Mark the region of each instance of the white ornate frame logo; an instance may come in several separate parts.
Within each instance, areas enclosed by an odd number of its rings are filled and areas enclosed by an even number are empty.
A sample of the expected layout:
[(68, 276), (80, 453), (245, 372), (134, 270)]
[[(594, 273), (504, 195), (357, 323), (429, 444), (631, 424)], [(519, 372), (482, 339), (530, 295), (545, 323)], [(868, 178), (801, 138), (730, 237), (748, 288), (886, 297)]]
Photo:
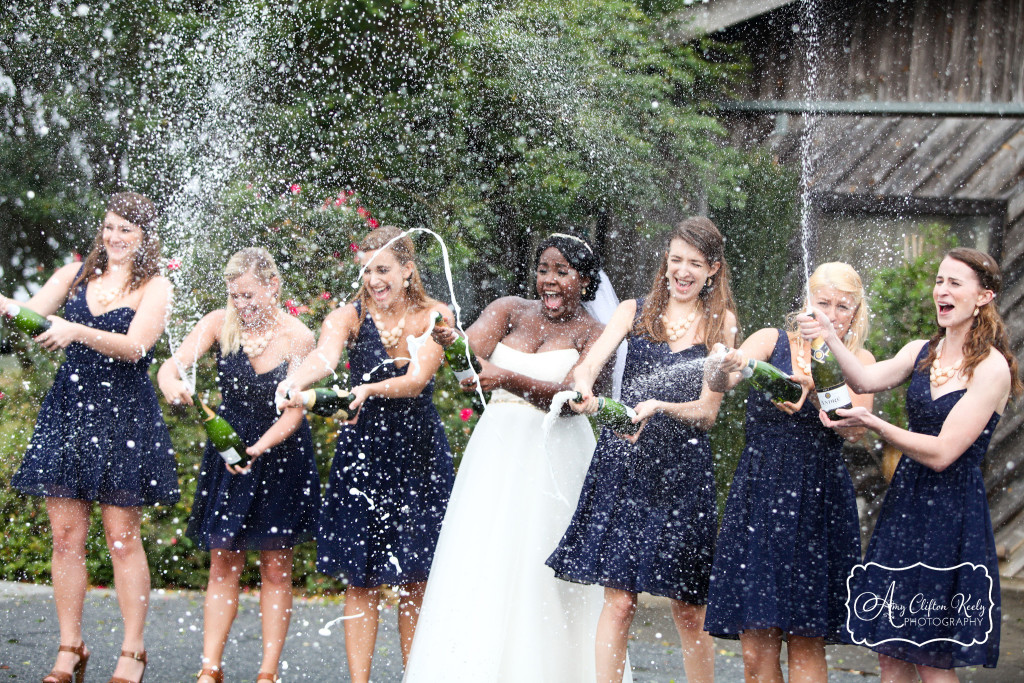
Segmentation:
[[(863, 564), (858, 564), (853, 567), (846, 581), (847, 597), (845, 605), (847, 613), (846, 630), (855, 644), (871, 647), (890, 642), (903, 642), (921, 646), (934, 642), (945, 641), (953, 642), (965, 647), (987, 642), (993, 628), (992, 614), (995, 606), (992, 596), (994, 582), (986, 566), (968, 562), (964, 562), (951, 567), (934, 567), (922, 562), (917, 562), (912, 565), (901, 567), (890, 567), (874, 562), (870, 562)], [(851, 582), (858, 571), (866, 572), (872, 566), (885, 571), (897, 572), (904, 571), (920, 567), (939, 572), (947, 571), (951, 572), (967, 566), (973, 570), (981, 570), (988, 582), (988, 604), (987, 615), (988, 627), (982, 640), (974, 639), (968, 643), (951, 638), (933, 638), (920, 643), (914, 640), (906, 638), (888, 638), (872, 643), (869, 638), (858, 639), (851, 626), (851, 621), (853, 614), (851, 607)], [(903, 628), (902, 625), (895, 628)]]

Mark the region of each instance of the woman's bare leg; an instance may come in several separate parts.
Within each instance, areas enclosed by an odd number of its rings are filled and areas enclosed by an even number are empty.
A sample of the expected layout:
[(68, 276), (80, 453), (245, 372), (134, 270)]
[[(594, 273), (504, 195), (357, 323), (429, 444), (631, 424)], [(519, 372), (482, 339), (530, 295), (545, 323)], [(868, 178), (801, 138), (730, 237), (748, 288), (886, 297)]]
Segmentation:
[[(46, 507), (50, 523), (53, 541), (51, 569), (55, 605), (58, 619), (60, 644), (77, 647), (83, 642), (81, 625), (88, 580), (85, 557), (85, 546), (89, 528), (91, 503), (83, 500), (51, 497), (46, 499)], [(71, 673), (79, 658), (75, 653), (59, 652), (53, 670)]]
[(399, 607), (398, 624), (403, 662), (403, 667), (407, 665), (416, 626), (421, 608), (426, 586), (426, 581), (399, 586)]
[[(212, 549), (210, 560), (210, 575), (204, 602), (203, 669), (221, 669), (224, 650), (232, 624), (237, 614), (239, 594), (239, 580), (245, 561), (245, 552), (220, 549)], [(200, 683), (212, 683), (212, 677), (201, 678)]]
[(828, 673), (824, 638), (810, 638), (789, 634), (787, 638), (787, 653), (789, 677), (789, 683), (828, 683)]
[(259, 672), (276, 674), (289, 627), (293, 601), (292, 582), (293, 552), (291, 548), (272, 551), (262, 551), (260, 557), (261, 589), (260, 600), (263, 640), (263, 657)]
[[(141, 539), (141, 508), (101, 505), (102, 520), (113, 567), (115, 589), (124, 625), (122, 649), (131, 652), (141, 652), (145, 651), (144, 630), (149, 601), (150, 585), (149, 565)], [(138, 682), (144, 669), (143, 662), (127, 657), (119, 657), (114, 676)]]
[(636, 611), (637, 595), (627, 591), (605, 587), (604, 592), (604, 603), (598, 624), (596, 639), (596, 673), (598, 683), (622, 683), (626, 658), (629, 629)]
[(752, 629), (744, 631), (740, 634), (744, 665), (745, 682), (750, 683), (783, 683), (784, 680), (780, 662), (782, 639), (781, 631), (776, 628), (771, 629)]
[(368, 683), (372, 662), (372, 657), (376, 639), (379, 617), (380, 586), (371, 588), (350, 586), (346, 591), (344, 616), (349, 617), (344, 623), (347, 659), (352, 683)]
[(692, 683), (712, 683), (714, 679), (714, 646), (713, 637), (703, 630), (706, 606), (692, 604), (676, 600), (671, 600), (672, 614), (681, 641), (684, 660), (684, 668), (687, 680)]

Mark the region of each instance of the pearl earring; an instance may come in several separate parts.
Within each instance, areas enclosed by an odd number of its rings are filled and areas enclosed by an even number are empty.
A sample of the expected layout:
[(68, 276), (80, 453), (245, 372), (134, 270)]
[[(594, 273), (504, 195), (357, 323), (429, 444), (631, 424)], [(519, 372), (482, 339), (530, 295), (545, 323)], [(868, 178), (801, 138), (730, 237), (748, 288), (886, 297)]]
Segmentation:
[(410, 285), (410, 281), (411, 280), (408, 279), (404, 280), (403, 285), (404, 288), (408, 288)]
[(973, 316), (976, 317), (979, 315), (980, 307), (976, 307), (973, 313)]

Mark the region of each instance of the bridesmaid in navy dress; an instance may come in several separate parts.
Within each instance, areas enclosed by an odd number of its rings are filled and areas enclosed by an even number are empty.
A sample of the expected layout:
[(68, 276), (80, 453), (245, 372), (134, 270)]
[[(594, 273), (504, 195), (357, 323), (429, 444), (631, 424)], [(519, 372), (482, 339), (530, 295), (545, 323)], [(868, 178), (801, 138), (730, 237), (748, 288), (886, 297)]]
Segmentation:
[(620, 683), (623, 678), (627, 640), (639, 591), (672, 598), (672, 614), (682, 643), (687, 681), (711, 682), (714, 672), (713, 639), (702, 631), (717, 520), (711, 452), (706, 432), (714, 423), (723, 396), (703, 382), (703, 362), (711, 343), (734, 344), (737, 326), (721, 235), (709, 218), (696, 217), (685, 220), (670, 234), (651, 292), (645, 299), (623, 301), (590, 352), (574, 372), (575, 388), (585, 397), (581, 404), (570, 404), (578, 412), (593, 413), (598, 405), (592, 391), (594, 379), (623, 339), (629, 337), (621, 401), (633, 405), (643, 426), (635, 437), (622, 437), (603, 427), (572, 521), (559, 546), (547, 561), (560, 579), (605, 586), (605, 600), (597, 631), (597, 681)]
[(260, 606), (263, 630), (263, 657), (256, 680), (277, 680), (276, 674), (291, 616), (293, 547), (313, 537), (320, 500), (320, 488), (309, 427), (297, 406), (277, 414), (274, 391), (291, 366), (297, 366), (313, 347), (313, 335), (299, 320), (284, 313), (278, 305), (281, 280), (272, 256), (262, 248), (246, 248), (233, 255), (223, 271), (228, 294), (226, 307), (207, 314), (183, 340), (175, 355), (163, 363), (157, 378), (164, 396), (173, 404), (193, 404), (190, 388), (181, 380), (180, 369), (194, 365), (211, 347), (215, 349), (222, 402), (218, 411), (232, 426), (247, 446), (251, 461), (244, 469), (224, 462), (212, 443), (207, 443), (187, 531), (200, 549), (211, 552), (209, 582), (205, 598), (203, 663), (198, 679), (202, 683), (220, 682), (223, 678), (222, 655), (237, 609), (240, 577), (248, 550), (260, 551)]
[[(451, 454), (440, 418), (432, 403), (433, 379), (444, 355), (441, 347), (429, 337), (434, 313), (439, 312), (451, 324), (451, 314), (444, 304), (428, 297), (416, 267), (413, 241), (393, 226), (383, 226), (366, 235), (360, 246), (364, 280), (354, 302), (331, 312), (324, 321), (318, 345), (294, 375), (279, 386), (280, 395), (302, 389), (331, 374), (347, 347), (357, 418), (340, 429), (322, 512), (318, 537), (318, 569), (347, 581), (345, 608), (345, 640), (350, 675), (353, 682), (368, 682), (378, 625), (378, 609), (381, 585), (399, 587), (399, 627), (403, 661), (407, 660), (428, 574), (454, 478)], [(404, 360), (410, 357), (408, 337), (424, 337), (414, 363)]]
[[(705, 627), (712, 635), (741, 639), (747, 680), (784, 681), (780, 661), (782, 638), (786, 638), (789, 681), (827, 681), (826, 642), (850, 642), (845, 630), (846, 580), (860, 557), (860, 536), (854, 489), (841, 452), (843, 440), (857, 441), (866, 430), (862, 427), (825, 428), (818, 418), (817, 398), (810, 375), (810, 345), (796, 333), (767, 327), (752, 334), (740, 347), (723, 357), (717, 372), (709, 373), (709, 385), (724, 392), (740, 380), (739, 370), (749, 358), (766, 361), (791, 375), (806, 388), (799, 402), (774, 405), (762, 392), (751, 387), (747, 400), (746, 445), (733, 479), (715, 553)], [(869, 316), (860, 276), (844, 262), (819, 265), (808, 281), (810, 296), (803, 310), (812, 305), (829, 318), (843, 342), (865, 364), (874, 359), (861, 345), (867, 333)], [(870, 395), (852, 395), (854, 404), (871, 410), (873, 401)]]
[[(141, 505), (172, 504), (180, 498), (170, 437), (148, 375), (153, 346), (163, 332), (171, 291), (170, 283), (159, 274), (160, 243), (155, 231), (157, 217), (154, 204), (142, 195), (127, 192), (113, 195), (91, 251), (83, 263), (64, 265), (24, 306), (49, 318), (53, 326), (35, 340), (49, 350), (65, 349), (66, 357), (39, 412), (35, 433), (12, 485), (27, 494), (44, 496), (53, 536), (52, 575), (61, 641), (54, 669), (43, 681), (58, 683), (83, 675), (90, 654), (82, 639), (83, 604), (88, 584), (85, 551), (92, 502), (99, 502), (124, 628), (122, 651), (112, 681), (140, 682), (147, 661), (143, 634), (150, 591), (149, 568), (141, 538)], [(65, 319), (52, 315), (64, 304)], [(12, 301), (0, 296), (4, 309)]]
[[(825, 337), (853, 390), (867, 393), (892, 388), (910, 379), (907, 402), (910, 430), (895, 427), (861, 407), (839, 411), (841, 419), (833, 422), (821, 412), (822, 423), (830, 427), (867, 427), (904, 453), (888, 490), (864, 562), (876, 564), (856, 573), (850, 589), (851, 613), (847, 624), (854, 641), (878, 651), (883, 681), (957, 681), (954, 666), (996, 666), (999, 649), (1000, 612), (997, 558), (983, 477), (980, 465), (997, 422), (1011, 396), (1020, 396), (1022, 385), (1004, 324), (993, 301), (1001, 289), (1001, 272), (990, 255), (966, 247), (949, 251), (939, 266), (932, 292), (939, 329), (931, 339), (910, 342), (893, 358), (866, 367), (839, 343), (832, 325), (821, 313), (799, 318), (803, 338)], [(922, 600), (934, 608), (927, 620), (921, 609)], [(878, 600), (894, 608), (878, 613)]]

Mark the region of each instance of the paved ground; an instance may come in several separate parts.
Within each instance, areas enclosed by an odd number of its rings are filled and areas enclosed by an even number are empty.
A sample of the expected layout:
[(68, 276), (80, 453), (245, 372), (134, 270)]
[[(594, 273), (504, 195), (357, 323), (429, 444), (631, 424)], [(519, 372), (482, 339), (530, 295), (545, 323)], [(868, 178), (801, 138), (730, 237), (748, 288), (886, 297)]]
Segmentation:
[[(0, 681), (39, 681), (53, 663), (57, 629), (51, 591), (47, 587), (0, 582)], [(197, 592), (154, 592), (147, 634), (150, 662), (146, 683), (180, 683), (193, 679), (201, 653), (202, 596)], [(326, 623), (342, 614), (338, 601), (297, 600), (291, 629), (282, 664), (283, 681), (332, 682), (349, 681), (345, 666), (342, 628), (333, 627), (329, 636), (319, 633)], [(636, 683), (666, 683), (685, 681), (678, 644), (666, 603), (657, 599), (642, 600), (629, 650)], [(91, 590), (87, 599), (85, 633), (93, 655), (89, 667), (89, 681), (100, 681), (111, 674), (120, 641), (119, 615), (113, 594), (106, 590)], [(1024, 681), (1024, 590), (1007, 587), (1003, 594), (1004, 616), (1001, 661), (997, 670), (960, 670), (962, 680), (983, 682)], [(253, 682), (260, 657), (260, 631), (256, 598), (243, 598), (224, 661), (230, 683)], [(877, 662), (873, 654), (859, 647), (829, 647), (830, 680), (844, 683), (877, 680)], [(397, 638), (394, 608), (388, 607), (382, 617), (373, 680), (380, 683), (398, 683), (401, 678), (401, 661)], [(742, 663), (736, 642), (719, 640), (716, 666), (717, 680), (724, 683), (742, 682)]]

